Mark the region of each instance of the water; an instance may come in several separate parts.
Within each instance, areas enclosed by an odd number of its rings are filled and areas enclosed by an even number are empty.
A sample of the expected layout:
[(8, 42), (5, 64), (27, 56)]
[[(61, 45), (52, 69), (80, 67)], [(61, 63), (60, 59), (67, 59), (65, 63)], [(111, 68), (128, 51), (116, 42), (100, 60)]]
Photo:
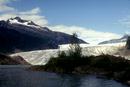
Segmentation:
[(97, 76), (91, 75), (74, 75), (60, 74), (44, 72), (34, 71), (26, 70), (26, 66), (22, 67), (24, 66), (0, 66), (0, 87), (127, 87), (127, 86), (117, 82), (113, 80), (103, 79), (95, 77)]

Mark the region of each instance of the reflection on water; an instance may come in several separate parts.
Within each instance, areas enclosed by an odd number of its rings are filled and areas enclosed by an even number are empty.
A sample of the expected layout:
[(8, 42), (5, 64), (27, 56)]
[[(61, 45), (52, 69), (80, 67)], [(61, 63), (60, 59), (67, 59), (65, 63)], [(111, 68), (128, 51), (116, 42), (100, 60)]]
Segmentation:
[(128, 87), (126, 86), (121, 84), (115, 81), (111, 80), (96, 78), (96, 76), (90, 75), (88, 76), (74, 75), (60, 74), (44, 72), (34, 71), (29, 71), (24, 68), (26, 67), (12, 67), (4, 66), (0, 66), (0, 87)]

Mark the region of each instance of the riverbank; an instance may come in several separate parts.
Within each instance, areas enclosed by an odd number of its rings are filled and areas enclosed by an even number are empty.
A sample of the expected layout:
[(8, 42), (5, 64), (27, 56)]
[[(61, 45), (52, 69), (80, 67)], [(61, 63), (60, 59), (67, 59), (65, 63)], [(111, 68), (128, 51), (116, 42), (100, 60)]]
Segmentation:
[(31, 70), (44, 71), (53, 72), (62, 73), (66, 73), (83, 74), (92, 74), (101, 75), (106, 77), (109, 78), (119, 81), (128, 85), (130, 85), (130, 60), (128, 60), (122, 57), (117, 57), (109, 55), (92, 56), (88, 57), (83, 57), (83, 56), (79, 58), (75, 56), (75, 57), (66, 56), (66, 57), (62, 55), (62, 59), (61, 56), (57, 58), (51, 58), (49, 62), (45, 65), (37, 66), (33, 66), (30, 68)]

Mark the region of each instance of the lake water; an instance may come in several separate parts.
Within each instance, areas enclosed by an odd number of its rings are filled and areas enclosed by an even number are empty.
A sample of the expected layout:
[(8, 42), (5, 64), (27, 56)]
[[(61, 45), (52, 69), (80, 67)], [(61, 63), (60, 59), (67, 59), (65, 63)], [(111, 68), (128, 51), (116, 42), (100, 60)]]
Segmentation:
[(26, 69), (24, 65), (24, 67), (20, 66), (0, 66), (0, 87), (129, 87), (125, 85), (124, 85), (113, 80), (104, 79), (98, 78), (94, 75), (76, 75), (60, 74), (46, 72), (32, 71)]

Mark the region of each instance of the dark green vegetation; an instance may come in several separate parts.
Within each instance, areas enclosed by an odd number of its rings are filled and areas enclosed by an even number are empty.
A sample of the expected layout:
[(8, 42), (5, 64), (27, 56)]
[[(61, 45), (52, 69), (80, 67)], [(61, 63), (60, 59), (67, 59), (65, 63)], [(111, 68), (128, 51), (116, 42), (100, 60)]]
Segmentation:
[(77, 55), (78, 56), (71, 55), (67, 55), (63, 52), (61, 52), (61, 54), (56, 58), (51, 58), (49, 62), (46, 65), (42, 66), (33, 66), (32, 69), (35, 70), (40, 70), (52, 72), (64, 73), (68, 73), (85, 74), (97, 74), (107, 76), (108, 78), (112, 78), (119, 81), (126, 83), (129, 82), (130, 78), (130, 61), (125, 59), (121, 57), (117, 57), (109, 55), (92, 56), (88, 57), (81, 56)]
[(128, 36), (126, 46), (127, 49), (130, 49), (130, 36)]
[(59, 52), (59, 53), (57, 58), (51, 58), (47, 64), (43, 66), (35, 66), (31, 67), (31, 69), (36, 70), (40, 70), (52, 72), (64, 73), (68, 73), (85, 74), (97, 74), (105, 76), (109, 78), (112, 78), (116, 80), (120, 81), (124, 83), (130, 84), (130, 60), (128, 60), (124, 58), (119, 56), (119, 57), (114, 56), (110, 55), (106, 55), (92, 56), (83, 56), (82, 54), (82, 50), (80, 46), (78, 44), (72, 43), (70, 46), (70, 50), (69, 48), (68, 52), (63, 52), (65, 51)]

